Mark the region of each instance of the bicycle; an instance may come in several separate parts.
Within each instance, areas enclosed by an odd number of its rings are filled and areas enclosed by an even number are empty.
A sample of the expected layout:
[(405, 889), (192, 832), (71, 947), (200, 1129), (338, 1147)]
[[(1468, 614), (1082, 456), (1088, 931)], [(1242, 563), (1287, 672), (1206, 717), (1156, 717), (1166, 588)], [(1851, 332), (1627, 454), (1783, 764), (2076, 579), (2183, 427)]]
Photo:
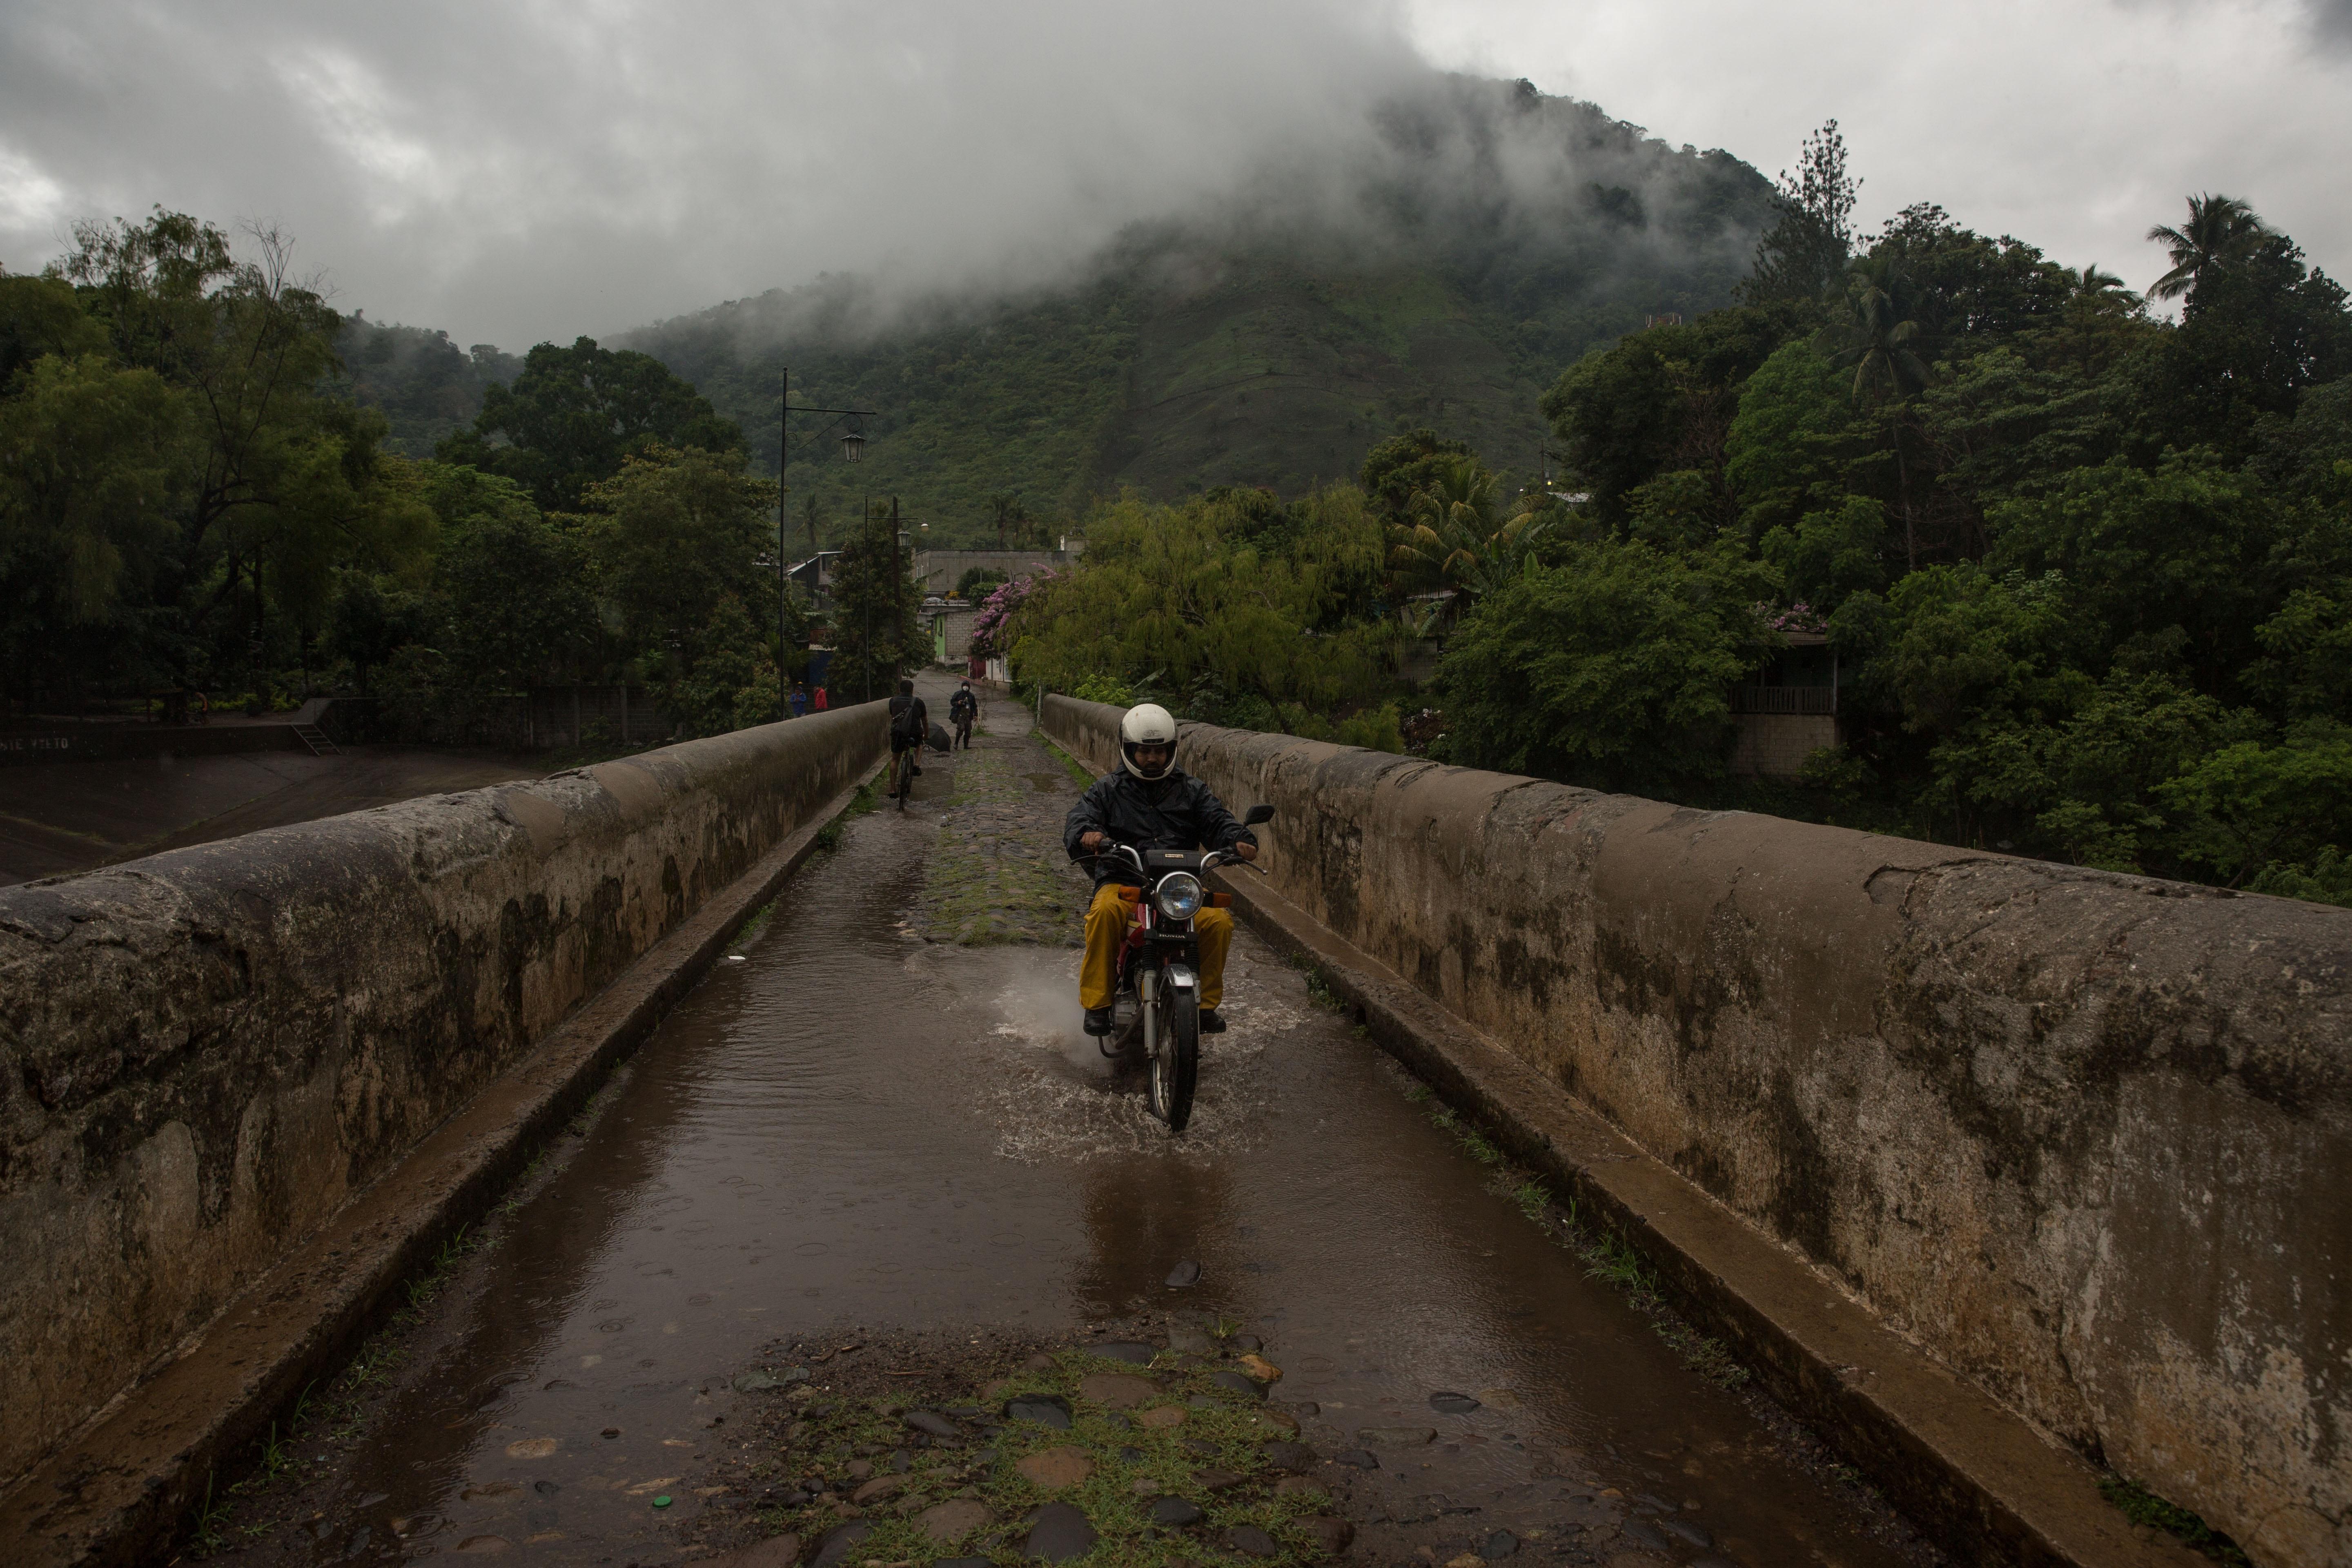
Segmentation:
[(911, 790), (918, 748), (909, 747), (897, 753), (893, 763), (894, 788), (898, 809), (903, 812), (907, 807)]

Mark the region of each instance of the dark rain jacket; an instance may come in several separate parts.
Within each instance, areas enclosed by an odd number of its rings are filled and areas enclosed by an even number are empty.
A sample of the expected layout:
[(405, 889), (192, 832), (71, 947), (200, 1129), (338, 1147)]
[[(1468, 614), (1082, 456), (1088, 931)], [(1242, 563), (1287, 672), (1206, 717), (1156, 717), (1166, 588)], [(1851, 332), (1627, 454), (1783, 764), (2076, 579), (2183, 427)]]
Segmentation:
[(921, 698), (900, 694), (889, 698), (887, 708), (889, 717), (891, 746), (894, 754), (910, 749), (918, 749), (922, 742), (920, 739), (907, 739), (900, 734), (900, 721), (910, 706), (915, 716), (913, 723), (927, 734), (929, 727), (927, 705)]
[[(1065, 826), (1065, 848), (1074, 860), (1084, 856), (1078, 840), (1088, 831), (1103, 831), (1112, 842), (1146, 849), (1225, 849), (1241, 843), (1257, 844), (1256, 837), (1228, 811), (1204, 783), (1173, 767), (1159, 781), (1144, 781), (1129, 773), (1123, 764), (1094, 783), (1067, 814)], [(1105, 881), (1140, 885), (1134, 868), (1121, 858), (1092, 862), (1097, 888)]]

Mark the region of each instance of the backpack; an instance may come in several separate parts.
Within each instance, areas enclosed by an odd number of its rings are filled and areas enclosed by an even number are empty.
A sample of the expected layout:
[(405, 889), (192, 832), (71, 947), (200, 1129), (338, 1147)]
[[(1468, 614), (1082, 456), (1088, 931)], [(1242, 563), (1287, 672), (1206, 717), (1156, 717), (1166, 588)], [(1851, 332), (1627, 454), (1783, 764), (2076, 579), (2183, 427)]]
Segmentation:
[(893, 716), (891, 731), (894, 739), (911, 744), (920, 744), (926, 737), (926, 727), (920, 710), (913, 700), (908, 700), (904, 707)]

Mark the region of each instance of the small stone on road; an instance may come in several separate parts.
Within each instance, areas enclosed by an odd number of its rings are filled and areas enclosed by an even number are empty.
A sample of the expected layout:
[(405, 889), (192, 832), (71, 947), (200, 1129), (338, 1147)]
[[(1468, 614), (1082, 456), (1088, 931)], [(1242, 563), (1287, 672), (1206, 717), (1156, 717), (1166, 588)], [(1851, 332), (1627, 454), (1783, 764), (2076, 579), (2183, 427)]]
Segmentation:
[(1084, 1399), (1114, 1410), (1130, 1409), (1160, 1395), (1161, 1389), (1150, 1379), (1129, 1373), (1097, 1373), (1081, 1378), (1077, 1390)]
[(1019, 1474), (1034, 1485), (1050, 1489), (1057, 1489), (1080, 1484), (1093, 1473), (1094, 1467), (1085, 1449), (1074, 1445), (1066, 1445), (1030, 1455), (1018, 1461), (1014, 1467)]
[(1064, 1562), (1086, 1555), (1097, 1543), (1097, 1534), (1083, 1512), (1068, 1503), (1054, 1502), (1042, 1505), (1032, 1517), (1023, 1549), (1025, 1556), (1051, 1562)]
[(1318, 1546), (1325, 1554), (1336, 1557), (1345, 1553), (1355, 1536), (1355, 1526), (1345, 1519), (1326, 1515), (1310, 1517), (1296, 1521), (1317, 1540)]
[(1223, 1533), (1223, 1542), (1229, 1549), (1253, 1557), (1272, 1557), (1281, 1550), (1267, 1532), (1256, 1526), (1243, 1525), (1229, 1529)]
[(978, 1500), (960, 1498), (941, 1502), (923, 1510), (916, 1516), (916, 1523), (940, 1547), (951, 1546), (975, 1531), (992, 1523), (992, 1516), (987, 1507)]
[(1061, 1430), (1070, 1429), (1072, 1416), (1068, 1403), (1057, 1395), (1041, 1394), (1017, 1396), (1006, 1404), (1005, 1414), (1010, 1420), (1031, 1422)]

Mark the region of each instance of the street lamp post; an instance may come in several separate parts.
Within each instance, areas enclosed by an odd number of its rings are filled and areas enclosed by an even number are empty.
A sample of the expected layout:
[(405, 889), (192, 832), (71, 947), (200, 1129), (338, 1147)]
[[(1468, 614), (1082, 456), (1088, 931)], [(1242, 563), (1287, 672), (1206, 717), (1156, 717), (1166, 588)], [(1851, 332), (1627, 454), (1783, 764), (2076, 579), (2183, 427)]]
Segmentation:
[[(786, 511), (786, 471), (789, 457), (789, 416), (795, 413), (813, 413), (827, 415), (856, 419), (875, 416), (875, 411), (792, 405), (789, 401), (789, 370), (787, 365), (780, 370), (778, 552), (777, 555), (779, 644), (777, 653), (781, 717), (790, 718), (791, 709), (783, 678), (783, 658), (788, 622), (788, 575), (786, 563), (786, 540), (788, 525)], [(842, 455), (845, 460), (854, 464), (861, 460), (866, 439), (861, 426), (854, 424), (841, 437)]]

